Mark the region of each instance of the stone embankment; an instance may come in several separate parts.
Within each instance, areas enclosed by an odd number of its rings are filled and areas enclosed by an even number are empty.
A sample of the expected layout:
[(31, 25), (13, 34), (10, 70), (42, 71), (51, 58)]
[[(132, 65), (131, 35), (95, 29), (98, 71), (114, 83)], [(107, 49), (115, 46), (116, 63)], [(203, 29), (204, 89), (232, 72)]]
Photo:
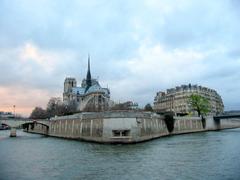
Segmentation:
[(92, 141), (102, 143), (135, 143), (170, 135), (189, 133), (228, 128), (233, 128), (240, 127), (240, 121), (226, 121), (222, 122), (222, 127), (219, 122), (214, 122), (213, 118), (208, 117), (205, 121), (197, 117), (173, 117), (169, 119), (164, 116), (149, 112), (119, 111), (121, 112), (115, 112), (81, 113), (69, 116), (56, 117), (49, 120), (49, 127), (37, 124), (32, 128), (24, 131), (48, 135), (51, 136), (65, 138)]

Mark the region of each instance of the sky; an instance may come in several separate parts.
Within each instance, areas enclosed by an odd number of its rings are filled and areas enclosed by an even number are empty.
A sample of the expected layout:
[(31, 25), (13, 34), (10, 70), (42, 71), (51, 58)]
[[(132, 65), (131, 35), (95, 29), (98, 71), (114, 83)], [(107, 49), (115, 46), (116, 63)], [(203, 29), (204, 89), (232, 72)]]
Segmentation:
[(13, 105), (16, 105), (16, 113), (27, 117), (35, 106), (39, 106), (45, 108), (48, 101), (51, 97), (62, 97), (64, 78), (69, 77), (75, 77), (80, 85), (82, 79), (86, 77), (88, 52), (91, 57), (91, 72), (93, 77), (97, 78), (103, 87), (109, 87), (111, 92), (111, 99), (117, 102), (123, 102), (127, 100), (132, 100), (142, 106), (153, 101), (157, 91), (162, 91), (183, 84), (196, 84), (215, 89), (222, 97), (226, 110), (240, 110), (240, 22), (240, 0), (203, 0), (199, 1), (191, 0), (81, 0), (0, 0), (0, 111), (13, 111)]

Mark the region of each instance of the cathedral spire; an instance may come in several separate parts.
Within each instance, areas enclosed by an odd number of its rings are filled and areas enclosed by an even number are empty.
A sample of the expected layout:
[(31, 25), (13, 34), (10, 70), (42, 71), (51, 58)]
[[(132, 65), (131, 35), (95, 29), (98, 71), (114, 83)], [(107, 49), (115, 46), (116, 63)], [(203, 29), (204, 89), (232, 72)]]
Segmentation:
[(90, 55), (88, 53), (88, 70), (90, 73)]
[(90, 68), (90, 56), (88, 53), (88, 67), (86, 79), (87, 89), (92, 85), (91, 75)]

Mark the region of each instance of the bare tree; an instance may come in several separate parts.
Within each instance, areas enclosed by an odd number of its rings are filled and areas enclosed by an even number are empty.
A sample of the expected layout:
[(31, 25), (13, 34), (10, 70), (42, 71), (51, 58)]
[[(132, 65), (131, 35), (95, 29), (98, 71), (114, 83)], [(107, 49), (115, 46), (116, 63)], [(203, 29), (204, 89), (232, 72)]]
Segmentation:
[(63, 105), (61, 98), (57, 97), (53, 97), (48, 101), (47, 108), (47, 112), (49, 117), (54, 117), (56, 115), (63, 115), (64, 108)]
[(62, 98), (55, 97), (53, 97), (48, 101), (46, 110), (40, 107), (36, 107), (32, 112), (30, 116), (30, 118), (35, 119), (41, 119), (48, 118), (56, 116), (60, 116), (73, 114), (78, 112), (78, 108), (77, 110), (78, 105), (77, 105), (76, 101), (71, 101), (67, 104), (64, 104), (61, 99)]
[(151, 103), (150, 105), (149, 103), (145, 105), (144, 110), (147, 111), (153, 111), (153, 109), (151, 105)]
[(78, 106), (76, 101), (74, 100), (70, 101), (68, 104), (64, 104), (60, 98), (56, 98), (54, 97), (50, 99), (47, 105), (47, 112), (49, 117), (60, 116), (73, 114), (79, 112), (77, 108)]
[(64, 115), (68, 115), (73, 114), (79, 112), (77, 102), (74, 100), (71, 101), (67, 104), (62, 106), (64, 106), (63, 113), (64, 111)]
[(44, 108), (39, 107), (35, 107), (32, 112), (30, 116), (31, 119), (46, 119), (48, 116), (46, 110), (42, 109)]

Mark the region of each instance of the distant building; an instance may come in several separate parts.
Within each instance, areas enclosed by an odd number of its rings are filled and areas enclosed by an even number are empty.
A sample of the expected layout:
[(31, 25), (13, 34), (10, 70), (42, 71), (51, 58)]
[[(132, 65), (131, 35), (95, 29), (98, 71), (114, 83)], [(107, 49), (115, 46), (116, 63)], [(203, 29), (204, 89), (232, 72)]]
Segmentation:
[(192, 85), (190, 84), (188, 85), (183, 85), (175, 87), (176, 88), (167, 89), (166, 92), (157, 92), (156, 96), (154, 100), (154, 104), (153, 109), (158, 112), (173, 112), (176, 114), (196, 114), (196, 112), (192, 110), (188, 102), (188, 100), (191, 94), (198, 94), (204, 97), (209, 100), (210, 106), (210, 110), (209, 115), (214, 115), (223, 113), (224, 109), (224, 107), (221, 96), (214, 90), (209, 88), (196, 85)]
[(99, 111), (107, 109), (109, 105), (110, 99), (110, 90), (107, 88), (102, 88), (99, 83), (96, 79), (92, 79), (90, 69), (90, 57), (88, 57), (88, 67), (86, 79), (82, 79), (81, 87), (77, 87), (77, 82), (75, 78), (66, 78), (64, 82), (63, 102), (66, 104), (72, 103), (73, 102), (77, 103), (78, 109), (79, 110), (81, 111), (86, 110)]
[(10, 112), (6, 112), (0, 111), (0, 118), (14, 118), (14, 114)]
[(130, 101), (125, 101), (127, 102), (119, 103), (115, 103), (113, 104), (111, 109), (114, 110), (135, 110), (139, 109), (138, 107), (138, 103), (137, 103)]

